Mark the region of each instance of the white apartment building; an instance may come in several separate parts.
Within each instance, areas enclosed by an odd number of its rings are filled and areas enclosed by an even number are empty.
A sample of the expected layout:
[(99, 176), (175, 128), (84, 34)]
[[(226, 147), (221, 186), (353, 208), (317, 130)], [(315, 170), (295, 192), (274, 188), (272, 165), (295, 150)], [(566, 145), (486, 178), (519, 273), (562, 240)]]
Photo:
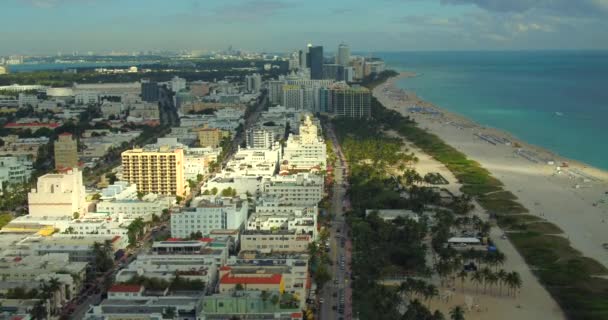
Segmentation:
[(10, 184), (17, 184), (27, 182), (30, 180), (32, 171), (32, 162), (22, 157), (6, 156), (2, 156), (0, 159), (0, 186), (4, 186)]
[(209, 235), (212, 230), (217, 229), (241, 229), (246, 221), (248, 212), (248, 205), (247, 200), (243, 200), (239, 198), (226, 198), (216, 197), (209, 200), (204, 200), (194, 199), (192, 203), (199, 203), (191, 208), (186, 208), (182, 211), (171, 215), (171, 233), (172, 237), (181, 238), (187, 238), (193, 233), (201, 232), (204, 235)]
[(69, 255), (69, 261), (74, 262), (92, 262), (95, 260), (94, 243), (104, 244), (108, 241), (111, 243), (113, 252), (127, 247), (128, 243), (127, 237), (123, 237), (111, 235), (82, 235), (60, 234), (56, 234), (51, 237), (40, 237), (32, 239), (26, 243), (30, 246), (33, 255), (42, 256), (48, 254), (55, 254), (60, 253)]
[(309, 244), (313, 241), (313, 237), (308, 234), (299, 234), (294, 230), (280, 230), (274, 231), (252, 230), (245, 230), (241, 236), (241, 251), (256, 251), (262, 253), (299, 252), (303, 253), (307, 252)]
[(248, 148), (257, 149), (268, 149), (272, 148), (275, 142), (275, 136), (274, 132), (265, 129), (261, 127), (252, 128), (247, 130), (246, 135), (246, 144)]
[(254, 195), (259, 194), (262, 181), (262, 177), (256, 176), (242, 176), (230, 177), (222, 175), (213, 178), (206, 181), (201, 188), (201, 193), (210, 192), (215, 189), (219, 191), (230, 188), (236, 190), (237, 195), (243, 195), (248, 193)]
[(175, 197), (163, 197), (153, 194), (148, 194), (143, 197), (142, 200), (135, 199), (113, 200), (105, 200), (97, 203), (96, 209), (97, 213), (109, 214), (109, 215), (118, 217), (119, 221), (128, 220), (134, 220), (141, 217), (146, 222), (151, 221), (153, 214), (160, 217), (164, 209), (168, 209), (175, 201)]
[(70, 217), (76, 212), (82, 214), (86, 213), (86, 203), (85, 198), (86, 194), (81, 171), (76, 168), (61, 174), (47, 174), (38, 178), (37, 184), (37, 188), (28, 193), (29, 215), (36, 217), (51, 216), (57, 217), (66, 216)]
[(292, 230), (299, 234), (309, 234), (314, 241), (317, 237), (317, 223), (318, 209), (317, 205), (296, 205), (283, 200), (282, 196), (274, 195), (264, 195), (258, 199), (256, 206), (256, 211), (249, 217), (247, 225), (247, 230)]
[(299, 129), (299, 135), (290, 134), (284, 149), (283, 163), (284, 165), (286, 160), (290, 169), (307, 170), (315, 168), (323, 171), (326, 167), (326, 160), (327, 156), (325, 140), (318, 136), (318, 127), (312, 122), (311, 118), (308, 114)]
[(271, 196), (280, 196), (284, 203), (290, 203), (296, 205), (316, 205), (324, 198), (324, 178), (320, 175), (309, 173), (299, 173), (294, 175), (281, 176), (277, 176), (265, 179), (262, 185), (262, 191)]
[(223, 177), (241, 177), (245, 176), (256, 177), (271, 177), (276, 173), (281, 155), (281, 147), (276, 142), (272, 149), (249, 149), (239, 148), (237, 152), (224, 168), (221, 175)]
[(86, 262), (73, 262), (69, 260), (68, 254), (48, 254), (41, 256), (35, 256), (33, 255), (0, 261), (0, 277), (4, 285), (3, 289), (22, 287), (30, 289), (35, 288), (39, 288), (41, 281), (48, 281), (53, 278), (59, 280), (60, 284), (60, 288), (54, 293), (56, 300), (58, 306), (75, 296), (80, 290), (80, 286), (84, 282), (87, 264)]
[(91, 91), (80, 91), (75, 94), (75, 103), (78, 105), (95, 105), (99, 104), (100, 101), (99, 96), (99, 92)]
[(217, 158), (218, 158), (222, 148), (203, 147), (205, 148), (186, 148), (184, 161), (185, 179), (188, 180), (197, 181), (197, 177), (199, 174), (206, 175), (209, 171), (209, 166), (211, 162), (217, 162)]
[(70, 232), (70, 234), (89, 236), (87, 235), (105, 235), (118, 236), (128, 238), (128, 232), (127, 227), (131, 220), (120, 221), (117, 216), (111, 216), (104, 213), (89, 213), (86, 218), (81, 218), (76, 220), (70, 221), (65, 229), (60, 229), (60, 232)]

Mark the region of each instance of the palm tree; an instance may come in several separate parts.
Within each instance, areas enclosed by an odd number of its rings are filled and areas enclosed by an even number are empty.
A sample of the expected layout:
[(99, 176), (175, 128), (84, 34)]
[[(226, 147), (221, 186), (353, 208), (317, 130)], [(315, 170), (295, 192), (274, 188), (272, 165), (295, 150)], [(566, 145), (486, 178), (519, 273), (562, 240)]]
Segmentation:
[(476, 295), (478, 292), (479, 285), (483, 282), (483, 276), (481, 272), (479, 271), (475, 271), (472, 276), (471, 279), (475, 284), (476, 286)]
[(464, 292), (464, 283), (467, 278), (468, 278), (468, 274), (465, 270), (461, 270), (457, 275), (460, 280), (461, 280), (461, 284), (463, 292)]
[(428, 307), (430, 308), (430, 304), (431, 300), (437, 296), (438, 296), (438, 290), (434, 285), (430, 284), (423, 288), (422, 293), (425, 299), (428, 303)]
[(443, 314), (438, 310), (436, 310), (433, 314), (431, 319), (434, 320), (445, 320), (445, 318)]
[(450, 319), (453, 320), (464, 320), (464, 311), (462, 307), (460, 306), (456, 306), (450, 310)]
[(492, 273), (489, 273), (486, 279), (486, 280), (490, 286), (491, 291), (492, 289), (492, 288), (499, 280), (498, 274), (490, 272)]
[(520, 276), (518, 272), (513, 271), (507, 275), (507, 284), (512, 291), (513, 289), (513, 295), (515, 296), (518, 289), (520, 289), (522, 285), (522, 281)]
[(483, 283), (484, 285), (484, 295), (486, 292), (488, 281), (487, 281), (490, 276), (492, 273), (492, 272), (489, 268), (485, 267), (481, 270), (481, 271)]
[(499, 283), (499, 294), (502, 295), (502, 287), (506, 282), (507, 273), (504, 269), (500, 269), (497, 274)]

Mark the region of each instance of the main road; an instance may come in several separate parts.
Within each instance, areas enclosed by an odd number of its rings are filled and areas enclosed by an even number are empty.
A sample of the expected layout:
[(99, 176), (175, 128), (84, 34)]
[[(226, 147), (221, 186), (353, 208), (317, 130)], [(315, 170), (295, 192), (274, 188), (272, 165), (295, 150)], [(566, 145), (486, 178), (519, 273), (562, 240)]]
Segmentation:
[(334, 146), (334, 150), (337, 156), (337, 160), (334, 169), (334, 178), (332, 202), (332, 208), (331, 212), (333, 215), (330, 231), (330, 256), (333, 263), (331, 267), (332, 281), (326, 284), (322, 290), (320, 296), (323, 301), (321, 304), (319, 317), (321, 320), (340, 319), (352, 319), (352, 290), (350, 285), (351, 265), (351, 249), (352, 245), (349, 237), (348, 227), (345, 220), (344, 209), (347, 205), (346, 192), (348, 168), (337, 138), (330, 124), (325, 129)]

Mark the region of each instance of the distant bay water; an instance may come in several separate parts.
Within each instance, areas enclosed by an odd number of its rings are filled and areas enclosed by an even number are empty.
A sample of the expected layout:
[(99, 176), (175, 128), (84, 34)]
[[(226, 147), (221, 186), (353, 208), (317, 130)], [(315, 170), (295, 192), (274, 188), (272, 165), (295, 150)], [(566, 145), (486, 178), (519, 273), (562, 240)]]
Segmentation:
[(420, 76), (401, 80), (398, 84), (401, 88), (415, 92), (422, 98), (444, 109), (464, 116), (482, 125), (506, 131), (524, 141), (550, 150), (562, 156), (583, 162), (608, 171), (608, 52), (586, 51), (547, 51), (543, 52), (431, 52), (375, 53), (385, 60), (388, 67), (400, 71), (414, 71)]
[(93, 68), (116, 67), (127, 67), (136, 66), (142, 63), (126, 62), (83, 62), (81, 63), (42, 63), (30, 64), (10, 65), (8, 69), (12, 72), (22, 72), (45, 71), (52, 71), (72, 69), (78, 69), (83, 68), (88, 69)]

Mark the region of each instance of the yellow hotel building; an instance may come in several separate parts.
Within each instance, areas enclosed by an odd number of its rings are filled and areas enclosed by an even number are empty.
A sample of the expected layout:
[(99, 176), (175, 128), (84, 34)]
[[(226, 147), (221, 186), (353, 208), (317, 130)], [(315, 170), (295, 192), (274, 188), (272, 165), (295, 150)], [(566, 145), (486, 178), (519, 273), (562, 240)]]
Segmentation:
[(175, 195), (184, 196), (187, 191), (184, 170), (184, 149), (178, 148), (161, 147), (157, 149), (135, 149), (124, 151), (122, 154), (123, 180), (136, 184), (138, 192), (146, 194), (151, 193), (163, 195)]

